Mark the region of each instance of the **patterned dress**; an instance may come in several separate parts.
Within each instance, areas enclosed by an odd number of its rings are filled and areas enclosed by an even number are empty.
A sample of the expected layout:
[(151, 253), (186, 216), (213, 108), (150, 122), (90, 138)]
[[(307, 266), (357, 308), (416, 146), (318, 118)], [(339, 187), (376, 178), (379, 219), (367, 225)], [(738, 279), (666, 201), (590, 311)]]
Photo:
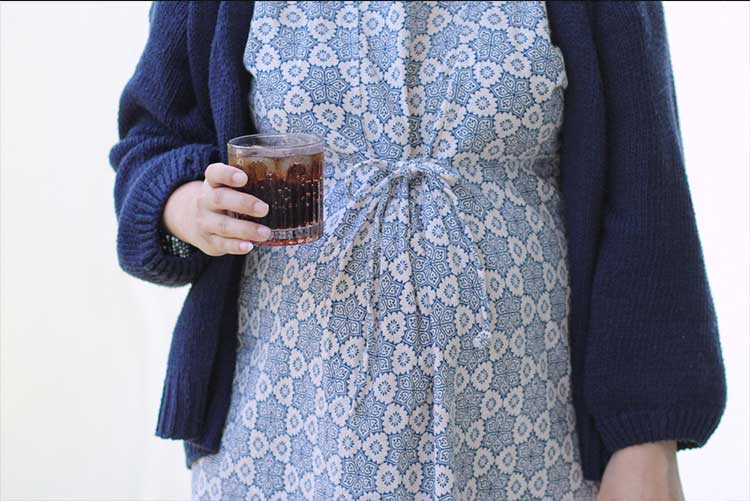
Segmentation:
[(563, 92), (567, 82), (562, 51), (551, 43), (545, 2), (256, 2), (244, 62), (252, 77), (250, 103), (259, 132), (312, 132), (326, 139), (324, 237), (313, 243), (284, 247), (256, 247), (246, 258), (239, 300), (239, 344), (232, 399), (219, 453), (201, 458), (192, 466), (192, 492), (195, 499), (487, 499), (585, 500), (594, 498), (597, 485), (582, 479), (571, 398), (567, 316), (569, 296), (566, 244), (558, 182), (558, 134), (563, 118)]

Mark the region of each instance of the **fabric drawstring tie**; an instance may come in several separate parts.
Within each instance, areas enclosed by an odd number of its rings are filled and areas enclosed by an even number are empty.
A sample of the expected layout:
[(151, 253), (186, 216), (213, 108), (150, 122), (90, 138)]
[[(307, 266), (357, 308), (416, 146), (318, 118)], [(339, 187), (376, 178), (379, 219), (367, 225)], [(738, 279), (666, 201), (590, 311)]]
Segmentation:
[[(474, 348), (486, 347), (492, 332), (483, 261), (460, 206), (472, 201), (472, 192), (462, 184), (459, 173), (448, 161), (421, 157), (398, 161), (389, 161), (370, 159), (353, 163), (347, 173), (349, 195), (344, 206), (325, 220), (326, 231), (332, 234), (322, 249), (313, 285), (319, 319), (324, 330), (334, 330), (342, 344), (349, 335), (364, 335), (366, 343), (376, 342), (379, 317), (383, 311), (396, 311), (403, 307), (387, 290), (388, 285), (381, 282), (380, 268), (404, 266), (403, 274), (396, 278), (404, 281), (393, 286), (413, 289), (414, 307), (422, 316), (423, 325), (419, 326), (438, 344), (449, 341), (450, 333), (470, 334)], [(445, 305), (435, 296), (443, 278), (457, 276), (458, 299), (454, 305)], [(339, 292), (344, 287), (368, 287), (368, 312), (349, 308), (346, 298), (351, 291)], [(446, 259), (431, 259), (452, 250), (458, 251), (467, 257), (459, 270), (446, 265)], [(455, 189), (462, 193), (461, 200), (456, 194)]]

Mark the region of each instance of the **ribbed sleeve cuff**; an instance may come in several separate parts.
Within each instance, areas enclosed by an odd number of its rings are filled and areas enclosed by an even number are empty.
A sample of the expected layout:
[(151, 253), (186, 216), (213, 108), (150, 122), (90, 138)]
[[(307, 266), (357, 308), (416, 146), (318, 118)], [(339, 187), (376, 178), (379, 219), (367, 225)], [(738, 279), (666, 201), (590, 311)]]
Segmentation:
[(700, 447), (704, 445), (719, 424), (723, 411), (723, 406), (710, 407), (654, 410), (654, 411), (630, 413), (596, 419), (596, 426), (602, 438), (605, 447), (611, 452), (630, 446), (642, 443), (670, 440), (677, 441), (678, 450)]
[(199, 382), (191, 381), (187, 373), (176, 374), (168, 370), (161, 401), (156, 430), (155, 434), (161, 438), (174, 439), (197, 439), (201, 435), (207, 399), (206, 385)]
[(170, 151), (148, 161), (153, 164), (145, 169), (134, 187), (130, 190), (120, 215), (118, 238), (118, 256), (122, 269), (134, 276), (152, 282), (170, 286), (184, 285), (192, 281), (210, 257), (201, 252), (194, 252), (187, 256), (174, 255), (165, 251), (162, 245), (161, 221), (163, 210), (168, 198), (175, 189), (187, 182), (202, 179), (205, 167), (218, 158), (218, 152), (213, 145), (190, 145)]

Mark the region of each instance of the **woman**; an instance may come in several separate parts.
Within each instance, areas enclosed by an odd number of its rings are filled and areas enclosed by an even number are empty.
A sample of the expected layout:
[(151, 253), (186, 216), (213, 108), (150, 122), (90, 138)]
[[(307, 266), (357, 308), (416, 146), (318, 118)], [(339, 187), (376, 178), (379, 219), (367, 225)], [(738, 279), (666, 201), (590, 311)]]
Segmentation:
[[(123, 269), (140, 278), (165, 285), (192, 284), (173, 336), (157, 432), (161, 437), (183, 439), (195, 498), (426, 499), (681, 499), (675, 451), (703, 445), (720, 421), (726, 397), (716, 322), (684, 169), (663, 12), (659, 3), (429, 2), (172, 2), (153, 4), (149, 42), (120, 102), (120, 139), (109, 158), (117, 173), (118, 252)], [(269, 237), (262, 225), (228, 217), (227, 210), (260, 217), (269, 211), (264, 202), (235, 190), (246, 182), (244, 173), (226, 164), (225, 142), (244, 133), (315, 132), (325, 140), (325, 231), (320, 241), (286, 248), (253, 246)]]

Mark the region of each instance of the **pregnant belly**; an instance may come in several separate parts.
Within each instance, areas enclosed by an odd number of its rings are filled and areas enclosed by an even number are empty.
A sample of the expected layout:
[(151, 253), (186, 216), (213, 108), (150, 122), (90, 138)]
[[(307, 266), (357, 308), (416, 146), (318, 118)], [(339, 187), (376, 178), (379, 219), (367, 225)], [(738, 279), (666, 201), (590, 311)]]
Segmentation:
[(325, 231), (320, 241), (285, 251), (295, 261), (282, 279), (300, 293), (294, 300), (296, 312), (292, 328), (297, 329), (299, 322), (313, 322), (320, 331), (334, 335), (341, 346), (352, 338), (373, 339), (403, 330), (418, 331), (434, 345), (445, 346), (452, 337), (468, 338), (475, 348), (486, 347), (494, 338), (515, 332), (530, 311), (548, 319), (554, 304), (564, 302), (564, 293), (539, 285), (537, 294), (529, 294), (529, 285), (549, 279), (556, 282), (564, 262), (564, 242), (545, 205), (530, 206), (513, 183), (488, 181), (479, 186), (462, 180), (458, 172), (446, 161), (420, 158), (396, 162), (369, 160), (358, 162), (327, 178)]

